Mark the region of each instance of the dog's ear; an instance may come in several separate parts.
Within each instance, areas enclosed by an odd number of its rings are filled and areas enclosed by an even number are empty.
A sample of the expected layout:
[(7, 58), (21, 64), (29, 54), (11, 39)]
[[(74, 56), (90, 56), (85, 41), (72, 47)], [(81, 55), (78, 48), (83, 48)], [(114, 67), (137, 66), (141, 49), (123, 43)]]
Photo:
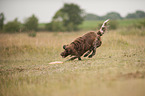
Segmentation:
[(67, 48), (66, 47), (66, 45), (63, 45), (63, 49)]

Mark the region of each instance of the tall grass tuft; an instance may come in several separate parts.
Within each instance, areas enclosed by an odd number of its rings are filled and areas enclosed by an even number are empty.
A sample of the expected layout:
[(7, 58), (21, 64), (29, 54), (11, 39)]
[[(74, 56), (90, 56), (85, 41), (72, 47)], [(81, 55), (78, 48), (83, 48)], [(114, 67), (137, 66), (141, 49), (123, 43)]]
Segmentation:
[(30, 33), (29, 31), (28, 36), (32, 37), (36, 37), (37, 33), (33, 31), (31, 32)]

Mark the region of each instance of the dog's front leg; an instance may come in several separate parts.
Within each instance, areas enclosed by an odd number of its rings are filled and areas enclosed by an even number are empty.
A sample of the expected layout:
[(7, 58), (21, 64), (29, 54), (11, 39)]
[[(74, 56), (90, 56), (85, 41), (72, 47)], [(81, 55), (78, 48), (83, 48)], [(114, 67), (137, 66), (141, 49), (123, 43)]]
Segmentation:
[(79, 57), (75, 57), (77, 56), (73, 57), (67, 60), (69, 61), (73, 60), (77, 58), (79, 59), (77, 60), (81, 60), (81, 58)]
[(76, 59), (78, 57), (74, 56), (76, 57), (73, 57), (69, 59), (68, 60), (68, 61)]

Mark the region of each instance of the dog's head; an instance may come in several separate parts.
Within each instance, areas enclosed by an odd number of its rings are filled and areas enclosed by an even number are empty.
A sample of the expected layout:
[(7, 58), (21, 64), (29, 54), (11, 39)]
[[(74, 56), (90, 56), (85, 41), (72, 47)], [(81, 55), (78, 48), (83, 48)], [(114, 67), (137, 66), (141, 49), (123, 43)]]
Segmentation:
[(71, 46), (67, 45), (63, 45), (63, 47), (64, 51), (60, 54), (63, 58), (68, 57), (66, 56), (71, 55), (72, 51), (72, 50)]

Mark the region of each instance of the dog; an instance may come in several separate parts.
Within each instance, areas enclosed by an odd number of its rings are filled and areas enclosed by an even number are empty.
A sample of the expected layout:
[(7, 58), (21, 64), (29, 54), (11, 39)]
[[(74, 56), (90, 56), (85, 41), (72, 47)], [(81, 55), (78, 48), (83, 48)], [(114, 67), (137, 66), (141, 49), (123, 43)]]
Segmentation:
[(79, 59), (77, 60), (81, 60), (81, 56), (85, 53), (87, 53), (83, 56), (85, 57), (89, 56), (87, 57), (91, 58), (95, 55), (96, 51), (96, 48), (100, 47), (102, 43), (101, 38), (102, 35), (106, 32), (107, 28), (107, 23), (109, 20), (109, 19), (105, 21), (101, 27), (100, 30), (96, 31), (98, 32), (92, 31), (91, 31), (87, 33), (81, 37), (78, 38), (74, 40), (71, 44), (67, 45), (63, 45), (63, 48), (64, 50), (60, 55), (64, 58), (70, 55), (70, 56), (74, 56), (68, 60), (73, 60), (77, 58)]

